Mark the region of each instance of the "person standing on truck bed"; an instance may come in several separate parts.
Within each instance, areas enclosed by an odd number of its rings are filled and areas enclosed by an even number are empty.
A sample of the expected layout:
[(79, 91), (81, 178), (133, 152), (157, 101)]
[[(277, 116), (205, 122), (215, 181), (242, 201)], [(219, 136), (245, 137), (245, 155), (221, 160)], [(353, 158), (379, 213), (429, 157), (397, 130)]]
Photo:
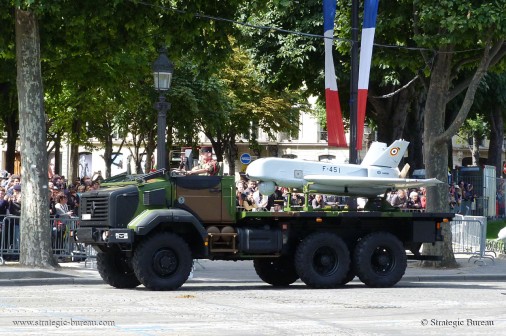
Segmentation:
[(212, 154), (212, 147), (202, 147), (200, 150), (201, 162), (195, 167), (191, 170), (187, 172), (187, 175), (199, 175), (214, 176), (218, 174), (219, 168), (216, 160), (213, 159)]

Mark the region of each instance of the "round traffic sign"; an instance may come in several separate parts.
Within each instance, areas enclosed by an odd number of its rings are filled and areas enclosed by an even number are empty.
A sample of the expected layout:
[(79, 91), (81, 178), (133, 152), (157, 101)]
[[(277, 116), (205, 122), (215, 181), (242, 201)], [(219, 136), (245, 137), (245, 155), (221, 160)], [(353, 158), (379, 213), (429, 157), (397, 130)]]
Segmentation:
[(246, 165), (250, 163), (251, 161), (251, 155), (248, 153), (243, 153), (240, 157), (240, 161), (242, 164), (246, 164)]

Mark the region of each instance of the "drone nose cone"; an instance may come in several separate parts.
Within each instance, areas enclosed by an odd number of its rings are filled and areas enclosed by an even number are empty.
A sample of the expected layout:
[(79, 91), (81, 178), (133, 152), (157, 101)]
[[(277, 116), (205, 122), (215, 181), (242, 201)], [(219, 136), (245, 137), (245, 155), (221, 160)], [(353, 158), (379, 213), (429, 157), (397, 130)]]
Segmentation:
[(246, 170), (246, 176), (249, 178), (259, 178), (263, 176), (265, 176), (264, 166), (261, 159), (257, 159), (249, 164)]

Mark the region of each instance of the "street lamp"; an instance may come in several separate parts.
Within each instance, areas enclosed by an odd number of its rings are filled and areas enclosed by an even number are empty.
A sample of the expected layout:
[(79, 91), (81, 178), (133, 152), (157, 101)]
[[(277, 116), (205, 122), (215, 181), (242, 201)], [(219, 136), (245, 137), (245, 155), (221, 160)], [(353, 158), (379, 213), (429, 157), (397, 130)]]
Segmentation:
[(154, 108), (158, 111), (158, 119), (157, 123), (158, 127), (157, 134), (157, 168), (159, 169), (166, 168), (166, 147), (165, 143), (166, 131), (166, 114), (170, 107), (170, 103), (166, 102), (165, 99), (164, 92), (170, 89), (171, 82), (174, 68), (172, 63), (168, 58), (166, 54), (166, 49), (162, 48), (159, 52), (159, 56), (155, 62), (154, 62), (152, 67), (154, 79), (154, 85), (159, 94), (159, 101), (154, 104)]

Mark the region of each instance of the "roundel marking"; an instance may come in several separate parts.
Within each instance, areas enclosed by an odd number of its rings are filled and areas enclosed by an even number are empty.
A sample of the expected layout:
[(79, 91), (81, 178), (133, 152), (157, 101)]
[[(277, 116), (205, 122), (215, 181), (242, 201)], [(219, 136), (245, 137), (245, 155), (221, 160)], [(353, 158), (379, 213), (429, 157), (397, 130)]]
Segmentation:
[(399, 153), (400, 149), (399, 147), (394, 147), (396, 148), (392, 148), (390, 151), (390, 155), (392, 156), (396, 156)]

